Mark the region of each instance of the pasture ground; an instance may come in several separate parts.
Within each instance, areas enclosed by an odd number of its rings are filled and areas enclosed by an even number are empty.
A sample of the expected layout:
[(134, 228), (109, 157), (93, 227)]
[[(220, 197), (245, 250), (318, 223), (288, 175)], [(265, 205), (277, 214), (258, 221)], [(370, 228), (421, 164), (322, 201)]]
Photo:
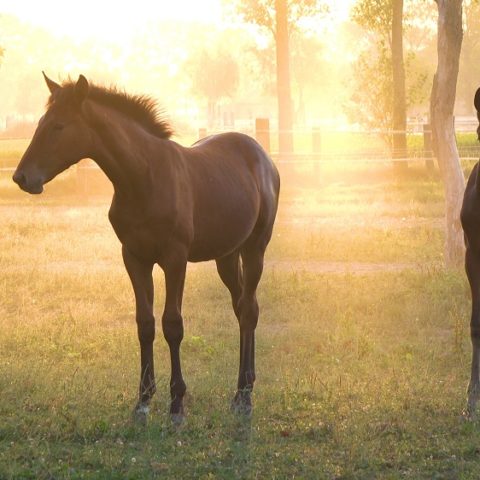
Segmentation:
[[(31, 197), (16, 190), (7, 177), (0, 177), (0, 471), (0, 479), (382, 479), (477, 479), (480, 475), (480, 423), (461, 420), (470, 360), (469, 323), (470, 295), (463, 271), (447, 272), (442, 265), (443, 237), (443, 194), (439, 179), (414, 168), (405, 178), (394, 180), (387, 168), (299, 189), (285, 186), (279, 216), (259, 291), (261, 315), (257, 332), (257, 381), (254, 395), (255, 409), (251, 422), (242, 422), (228, 411), (238, 368), (238, 331), (227, 291), (218, 279), (213, 263), (189, 266), (184, 301), (185, 339), (181, 350), (188, 391), (186, 424), (178, 430), (172, 428), (167, 417), (169, 368), (168, 351), (159, 326), (155, 348), (158, 389), (147, 428), (139, 428), (129, 421), (138, 385), (139, 359), (132, 290), (122, 264), (119, 244), (107, 220), (108, 195), (94, 191), (86, 201), (76, 191), (71, 172), (54, 182), (42, 197)], [(162, 274), (156, 269), (156, 317), (160, 320), (164, 294)]]

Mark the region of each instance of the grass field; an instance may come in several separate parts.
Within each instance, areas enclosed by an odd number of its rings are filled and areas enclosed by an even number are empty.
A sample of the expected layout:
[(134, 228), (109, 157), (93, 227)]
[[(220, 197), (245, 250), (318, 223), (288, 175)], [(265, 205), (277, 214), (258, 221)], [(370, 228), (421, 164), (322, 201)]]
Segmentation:
[[(132, 425), (130, 415), (136, 397), (139, 363), (132, 291), (121, 261), (120, 246), (107, 221), (108, 195), (97, 189), (86, 200), (78, 190), (74, 172), (64, 174), (39, 198), (18, 192), (6, 177), (0, 177), (0, 320), (0, 479), (476, 479), (480, 477), (480, 423), (461, 420), (470, 359), (469, 324), (469, 292), (464, 273), (443, 270), (443, 192), (438, 178), (415, 170), (401, 180), (378, 168), (361, 176), (345, 175), (313, 187), (284, 189), (278, 219), (259, 293), (261, 316), (257, 332), (257, 379), (252, 422), (241, 421), (228, 411), (238, 371), (238, 331), (228, 295), (211, 263), (189, 266), (184, 301), (185, 338), (182, 353), (188, 391), (186, 424), (176, 431), (167, 417), (168, 400), (169, 355), (159, 327), (155, 349), (158, 389), (147, 428)], [(157, 320), (161, 316), (164, 293), (161, 271), (155, 271)]]

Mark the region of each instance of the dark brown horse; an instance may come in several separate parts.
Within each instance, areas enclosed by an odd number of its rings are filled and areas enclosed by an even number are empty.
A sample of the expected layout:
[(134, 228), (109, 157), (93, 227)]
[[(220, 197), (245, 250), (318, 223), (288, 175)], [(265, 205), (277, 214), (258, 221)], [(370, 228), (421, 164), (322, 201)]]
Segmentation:
[(169, 347), (171, 356), (170, 411), (174, 420), (183, 418), (183, 399), (186, 389), (181, 369), (180, 346), (183, 336), (181, 309), (187, 261), (196, 262), (214, 259), (221, 279), (230, 292), (234, 311), (240, 326), (240, 361), (237, 391), (232, 403), (233, 410), (249, 414), (252, 408), (251, 395), (255, 379), (254, 336), (259, 314), (256, 291), (263, 270), (264, 254), (270, 239), (277, 209), (280, 182), (277, 170), (267, 154), (254, 139), (239, 133), (227, 133), (209, 137), (187, 149), (170, 140), (172, 131), (168, 123), (159, 117), (154, 101), (144, 96), (131, 96), (117, 90), (90, 85), (81, 74), (78, 80), (60, 85), (44, 76), (51, 94), (45, 115), (41, 118), (31, 142), (12, 178), (26, 192), (37, 194), (43, 192), (43, 185), (73, 164), (86, 157), (93, 159), (113, 183), (114, 194), (109, 214), (110, 221), (121, 243), (124, 263), (132, 283), (136, 301), (136, 319), (141, 352), (139, 399), (134, 411), (135, 417), (140, 421), (146, 421), (149, 403), (155, 391), (153, 348), (155, 332), (152, 271), (155, 263), (162, 268), (165, 276), (166, 296), (162, 322), (163, 333)]
[[(471, 376), (468, 388), (468, 396), (467, 407), (465, 412), (468, 417), (475, 416), (476, 405), (480, 396), (480, 185), (479, 162), (474, 167), (470, 175), (466, 186), (461, 213), (461, 221), (464, 232), (466, 249), (465, 262), (465, 267), (471, 290), (472, 306), (470, 329), (472, 346)], [(474, 104), (477, 111), (477, 116), (480, 122), (480, 89), (475, 93)], [(480, 141), (480, 125), (476, 132)]]

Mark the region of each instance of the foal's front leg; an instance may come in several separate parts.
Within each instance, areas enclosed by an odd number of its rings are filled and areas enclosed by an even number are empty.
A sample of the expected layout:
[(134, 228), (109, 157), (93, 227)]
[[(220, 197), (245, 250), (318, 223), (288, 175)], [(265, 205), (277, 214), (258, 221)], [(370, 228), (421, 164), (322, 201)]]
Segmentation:
[(156, 390), (154, 374), (153, 345), (155, 334), (155, 319), (153, 313), (153, 295), (154, 291), (152, 274), (153, 264), (146, 264), (138, 259), (123, 245), (122, 252), (125, 266), (131, 280), (136, 300), (136, 320), (141, 352), (141, 368), (139, 392), (139, 399), (134, 411), (134, 419), (142, 424), (146, 423), (147, 416), (149, 409), (149, 403)]
[(178, 424), (182, 422), (184, 417), (183, 397), (186, 391), (186, 385), (182, 375), (180, 357), (180, 345), (184, 335), (183, 322), (181, 311), (187, 260), (182, 257), (174, 259), (173, 254), (171, 260), (162, 266), (165, 276), (165, 281), (166, 295), (164, 312), (162, 318), (162, 325), (164, 336), (170, 349), (171, 365), (170, 391), (171, 397), (170, 414), (174, 423)]

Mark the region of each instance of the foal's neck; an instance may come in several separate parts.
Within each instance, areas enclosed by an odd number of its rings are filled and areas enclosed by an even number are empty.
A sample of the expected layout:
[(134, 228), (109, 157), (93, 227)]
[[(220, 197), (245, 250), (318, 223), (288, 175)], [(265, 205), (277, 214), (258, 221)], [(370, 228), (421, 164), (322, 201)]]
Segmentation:
[(146, 195), (150, 188), (150, 165), (147, 153), (149, 144), (155, 141), (155, 138), (136, 123), (121, 113), (110, 108), (91, 103), (89, 114), (92, 130), (95, 139), (94, 143), (95, 147), (92, 153), (92, 158), (104, 172), (112, 183), (117, 197), (128, 199), (134, 198), (139, 199)]

